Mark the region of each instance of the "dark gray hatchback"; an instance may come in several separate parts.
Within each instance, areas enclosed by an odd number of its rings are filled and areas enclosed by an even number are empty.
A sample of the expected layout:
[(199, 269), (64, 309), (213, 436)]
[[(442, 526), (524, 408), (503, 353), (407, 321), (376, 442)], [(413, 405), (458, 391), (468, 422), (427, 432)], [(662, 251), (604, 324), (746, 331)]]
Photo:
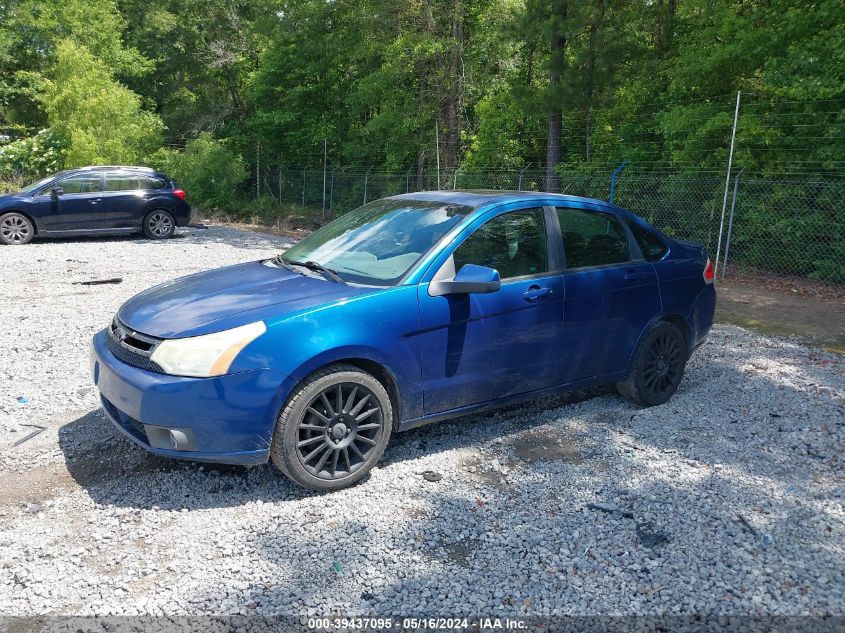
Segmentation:
[(171, 236), (177, 227), (189, 225), (191, 212), (183, 191), (165, 175), (145, 167), (115, 166), (92, 166), (63, 171), (32, 184), (15, 193), (0, 196), (0, 243), (8, 245), (26, 244), (36, 237), (55, 237), (104, 234), (141, 233), (151, 239), (163, 239)]

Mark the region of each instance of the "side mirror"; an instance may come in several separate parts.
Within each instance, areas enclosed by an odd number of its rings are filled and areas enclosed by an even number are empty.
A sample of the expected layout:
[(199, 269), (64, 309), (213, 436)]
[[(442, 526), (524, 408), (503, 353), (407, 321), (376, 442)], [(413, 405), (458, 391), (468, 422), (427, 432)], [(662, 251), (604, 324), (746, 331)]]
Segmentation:
[(64, 191), (62, 187), (56, 187), (51, 190), (51, 194), (53, 197), (57, 197), (63, 195)]
[(429, 288), (429, 295), (436, 296), (466, 294), (477, 294), (492, 293), (498, 291), (500, 287), (500, 276), (498, 271), (492, 268), (471, 264), (467, 264), (460, 269), (453, 279), (447, 279), (432, 281)]

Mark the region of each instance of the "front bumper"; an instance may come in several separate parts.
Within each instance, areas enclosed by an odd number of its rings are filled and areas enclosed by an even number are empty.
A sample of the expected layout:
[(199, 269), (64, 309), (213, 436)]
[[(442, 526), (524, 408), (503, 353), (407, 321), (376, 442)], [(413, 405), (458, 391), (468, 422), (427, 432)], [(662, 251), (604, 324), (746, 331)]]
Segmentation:
[[(90, 359), (92, 375), (100, 394), (104, 412), (120, 431), (130, 439), (149, 451), (163, 456), (200, 461), (236, 464), (255, 464), (267, 461), (276, 415), (292, 386), (292, 380), (268, 368), (209, 378), (191, 378), (166, 375), (137, 368), (117, 359), (107, 347), (107, 330), (101, 330), (92, 339)], [(162, 439), (167, 437), (170, 429), (176, 429), (189, 439), (184, 450), (171, 449)]]

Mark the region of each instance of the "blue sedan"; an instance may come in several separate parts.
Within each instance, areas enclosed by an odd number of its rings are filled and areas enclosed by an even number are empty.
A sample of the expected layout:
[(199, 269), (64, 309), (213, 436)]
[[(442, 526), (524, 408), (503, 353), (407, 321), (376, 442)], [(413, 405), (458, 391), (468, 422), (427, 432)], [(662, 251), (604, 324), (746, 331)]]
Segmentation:
[(91, 367), (106, 415), (132, 440), (158, 455), (202, 461), (249, 464), (271, 461), (284, 475), (309, 488), (329, 491), (356, 483), (378, 462), (393, 432), (563, 391), (615, 383), (620, 393), (642, 406), (664, 404), (680, 385), (687, 359), (711, 329), (715, 307), (712, 265), (700, 246), (670, 238), (636, 216), (600, 201), (547, 193), (507, 192), (422, 192), (374, 201), (336, 220), (278, 256), (187, 276), (146, 290), (123, 304), (109, 326), (92, 339)]

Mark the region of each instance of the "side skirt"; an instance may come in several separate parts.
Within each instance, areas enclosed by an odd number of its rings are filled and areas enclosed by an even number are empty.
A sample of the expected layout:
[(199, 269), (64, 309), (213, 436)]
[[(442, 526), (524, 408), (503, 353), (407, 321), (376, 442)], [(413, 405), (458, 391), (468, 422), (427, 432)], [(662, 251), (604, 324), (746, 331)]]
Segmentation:
[(38, 230), (37, 237), (62, 237), (78, 235), (112, 235), (140, 233), (142, 229), (138, 228), (130, 227), (126, 228), (74, 229), (66, 230), (54, 230), (50, 231), (42, 230)]
[(397, 431), (404, 431), (428, 424), (496, 409), (514, 404), (530, 401), (541, 397), (613, 383), (623, 380), (626, 376), (625, 372), (618, 372), (567, 383), (529, 392), (523, 393), (437, 413), (401, 421), (398, 425)]

